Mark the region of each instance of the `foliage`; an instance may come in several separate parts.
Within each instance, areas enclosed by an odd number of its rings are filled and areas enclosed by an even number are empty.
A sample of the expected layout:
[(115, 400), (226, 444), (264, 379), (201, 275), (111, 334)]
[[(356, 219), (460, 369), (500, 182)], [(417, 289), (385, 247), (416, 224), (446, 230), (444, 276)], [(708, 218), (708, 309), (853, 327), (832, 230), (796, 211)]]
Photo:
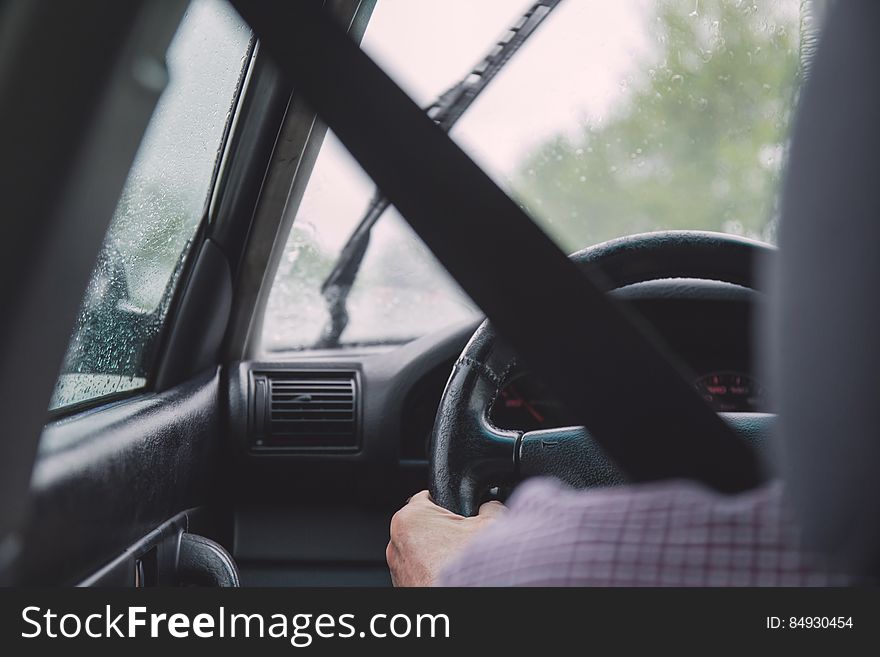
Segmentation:
[(606, 121), (585, 124), (580, 135), (557, 135), (536, 149), (521, 166), (513, 182), (513, 194), (569, 251), (624, 234), (667, 228), (696, 228), (746, 234), (772, 240), (775, 197), (798, 75), (797, 17), (785, 15), (777, 6), (758, 8), (741, 0), (697, 4), (664, 1), (658, 5), (651, 29), (659, 49), (639, 68), (626, 101), (612, 111)]
[[(561, 132), (540, 145), (515, 167), (510, 191), (566, 249), (571, 251), (617, 236), (656, 229), (695, 228), (747, 234), (772, 240), (775, 197), (798, 78), (798, 17), (793, 0), (766, 3), (759, 8), (749, 0), (658, 0), (644, 17), (656, 46), (622, 83), (626, 92), (601, 120), (585, 121), (575, 134)], [(405, 223), (391, 212), (379, 222), (349, 300), (350, 323), (342, 338), (344, 342), (395, 340), (424, 334), (473, 311), (467, 299)], [(332, 217), (299, 216), (294, 224), (268, 304), (263, 343), (272, 347), (306, 347), (313, 344), (328, 319), (320, 288), (337, 254), (315, 239), (315, 230)]]

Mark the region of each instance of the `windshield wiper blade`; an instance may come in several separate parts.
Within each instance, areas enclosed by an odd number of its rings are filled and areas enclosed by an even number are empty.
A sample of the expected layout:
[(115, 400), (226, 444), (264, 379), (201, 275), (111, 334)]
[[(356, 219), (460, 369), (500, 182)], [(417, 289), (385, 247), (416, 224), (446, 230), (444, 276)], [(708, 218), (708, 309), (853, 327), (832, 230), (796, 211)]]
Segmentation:
[[(491, 81), (552, 11), (563, 0), (539, 0), (517, 21), (465, 77), (442, 94), (425, 109), (426, 114), (442, 129), (448, 132)], [(338, 346), (340, 338), (348, 323), (347, 300), (368, 248), (372, 228), (388, 207), (390, 201), (377, 189), (360, 221), (346, 242), (333, 269), (322, 284), (321, 291), (327, 305), (329, 319), (316, 343), (314, 348), (332, 348)]]

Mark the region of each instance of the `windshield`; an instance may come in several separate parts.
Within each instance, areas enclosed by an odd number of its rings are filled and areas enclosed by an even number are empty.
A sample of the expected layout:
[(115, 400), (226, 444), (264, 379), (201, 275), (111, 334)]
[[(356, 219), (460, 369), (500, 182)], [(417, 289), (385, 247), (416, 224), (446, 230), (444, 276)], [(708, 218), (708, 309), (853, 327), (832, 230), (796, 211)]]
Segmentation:
[[(799, 75), (801, 0), (747, 1), (623, 0), (619, 2), (562, 2), (459, 121), (450, 134), (568, 252), (618, 236), (652, 230), (679, 228), (716, 230), (774, 241), (777, 190)], [(370, 201), (373, 185), (331, 134), (323, 146), (297, 216), (273, 286), (264, 323), (263, 348), (269, 350), (300, 349), (318, 346), (331, 316), (320, 288)], [(377, 223), (348, 299), (348, 322), (338, 345), (398, 343), (477, 316), (477, 310), (392, 209)], [(491, 44), (533, 3), (487, 0), (480, 3), (379, 0), (362, 47), (423, 107), (470, 70)]]

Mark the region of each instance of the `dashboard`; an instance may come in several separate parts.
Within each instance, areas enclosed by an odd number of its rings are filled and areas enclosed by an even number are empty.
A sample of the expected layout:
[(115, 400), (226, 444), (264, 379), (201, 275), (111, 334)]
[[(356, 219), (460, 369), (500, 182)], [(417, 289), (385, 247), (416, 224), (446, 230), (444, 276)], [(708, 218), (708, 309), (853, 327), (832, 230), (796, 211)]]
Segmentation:
[[(448, 328), (395, 348), (367, 348), (281, 353), (244, 361), (225, 369), (229, 448), (236, 466), (225, 483), (235, 497), (235, 556), (248, 584), (312, 583), (316, 568), (327, 575), (320, 583), (360, 581), (366, 583), (387, 579), (384, 557), (389, 517), (414, 492), (428, 487), (428, 446), (438, 405), (452, 368), (478, 323), (472, 322)], [(752, 325), (762, 295), (754, 291), (723, 283), (679, 280), (635, 284), (615, 292), (641, 317), (700, 392), (719, 411), (772, 411), (754, 363)], [(503, 427), (525, 431), (574, 424), (549, 390), (526, 369), (517, 371), (491, 407), (490, 420)], [(632, 381), (633, 407), (641, 396), (653, 394)]]
[[(337, 470), (348, 472), (348, 483), (368, 474), (363, 468), (375, 467), (375, 476), (420, 485), (427, 459), (427, 447), (440, 398), (455, 361), (477, 324), (471, 323), (394, 348), (359, 351), (340, 350), (291, 354), (276, 361), (245, 362), (231, 379), (230, 405), (239, 419), (239, 443), (260, 485), (279, 480), (277, 475), (265, 477), (269, 472), (290, 473), (280, 485), (287, 489), (293, 481), (305, 484), (315, 477), (328, 478)], [(612, 293), (626, 301), (646, 325), (708, 403), (719, 412), (769, 412), (773, 410), (754, 366), (752, 328), (761, 293), (738, 286), (715, 282), (679, 279), (637, 283)], [(490, 408), (489, 419), (499, 428), (526, 431), (577, 424), (548, 388), (527, 369), (516, 371)], [(306, 398), (319, 405), (306, 412), (327, 414), (321, 421), (332, 436), (317, 432), (313, 423), (295, 414)], [(310, 430), (310, 436), (287, 438), (279, 432), (294, 425)], [(631, 384), (634, 408), (641, 396), (653, 394), (636, 380)], [(269, 421), (253, 421), (272, 415)]]
[[(702, 281), (653, 281), (623, 288), (616, 293), (629, 299), (636, 310), (659, 337), (686, 373), (695, 388), (717, 412), (773, 413), (764, 385), (755, 371), (752, 334), (754, 313), (759, 293), (736, 286)], [(490, 412), (490, 420), (499, 428), (529, 431), (575, 424), (549, 389), (527, 369), (515, 373), (501, 391)], [(652, 394), (633, 380), (632, 397), (635, 403), (640, 396)]]

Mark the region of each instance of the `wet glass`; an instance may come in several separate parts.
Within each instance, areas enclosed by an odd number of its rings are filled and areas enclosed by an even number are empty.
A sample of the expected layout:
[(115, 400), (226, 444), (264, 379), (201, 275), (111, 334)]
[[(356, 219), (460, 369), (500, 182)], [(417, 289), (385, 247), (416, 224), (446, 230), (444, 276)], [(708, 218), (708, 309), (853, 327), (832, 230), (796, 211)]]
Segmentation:
[(49, 408), (54, 409), (140, 388), (146, 383), (154, 351), (189, 246), (205, 212), (224, 133), (247, 60), (251, 32), (224, 0), (193, 0), (167, 52), (169, 82), (153, 114), (124, 187), (83, 300), (60, 375)]
[[(569, 0), (560, 5), (451, 131), (452, 137), (510, 194), (567, 253), (622, 235), (665, 229), (713, 230), (775, 241), (778, 190), (796, 96), (801, 80), (801, 42), (812, 17), (801, 0), (619, 0), (615, 2)], [(295, 221), (275, 279), (263, 325), (262, 346), (267, 352), (311, 348), (329, 317), (319, 289), (344, 243), (367, 206), (374, 187), (331, 133), (324, 144)], [(362, 47), (422, 106), (462, 76), (531, 2), (501, 0), (380, 0), (366, 33)], [(400, 343), (479, 315), (473, 304), (396, 213), (389, 211), (378, 223), (349, 300), (350, 321), (341, 338), (341, 346)]]

